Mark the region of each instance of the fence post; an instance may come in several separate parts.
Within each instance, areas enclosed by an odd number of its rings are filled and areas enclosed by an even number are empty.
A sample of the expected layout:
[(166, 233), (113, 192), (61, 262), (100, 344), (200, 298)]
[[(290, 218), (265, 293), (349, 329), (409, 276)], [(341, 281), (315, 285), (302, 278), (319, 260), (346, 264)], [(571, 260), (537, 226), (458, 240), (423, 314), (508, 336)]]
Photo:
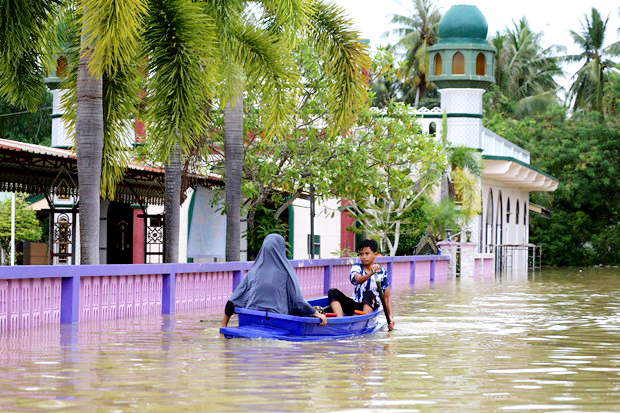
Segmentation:
[(233, 271), (233, 291), (235, 290), (240, 283), (242, 278), (241, 275), (241, 271), (239, 270), (235, 271)]
[(323, 283), (324, 287), (323, 290), (326, 295), (331, 287), (332, 271), (332, 266), (327, 264), (324, 268), (324, 278)]
[(414, 260), (410, 262), (410, 285), (416, 284), (415, 283), (416, 263), (416, 261), (415, 260)]
[(176, 272), (172, 272), (168, 274), (162, 274), (162, 314), (170, 315), (174, 314), (175, 310), (176, 294)]
[[(434, 282), (435, 280), (435, 273), (436, 263), (436, 259), (432, 259), (430, 263), (430, 282)], [(435, 258), (434, 256), (433, 258)]]
[(80, 275), (75, 275), (70, 277), (63, 277), (61, 280), (61, 295), (60, 324), (75, 323), (79, 322), (79, 307), (80, 285)]
[(391, 286), (392, 286), (393, 272), (393, 261), (392, 263), (391, 261), (387, 263), (388, 280), (388, 284)]

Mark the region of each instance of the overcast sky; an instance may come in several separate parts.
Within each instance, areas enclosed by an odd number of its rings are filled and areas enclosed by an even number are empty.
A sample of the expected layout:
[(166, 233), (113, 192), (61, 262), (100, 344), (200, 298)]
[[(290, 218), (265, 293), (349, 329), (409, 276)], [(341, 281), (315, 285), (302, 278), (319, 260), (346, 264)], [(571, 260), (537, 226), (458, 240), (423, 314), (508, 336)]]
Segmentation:
[[(611, 43), (619, 39), (617, 30), (620, 26), (619, 10), (620, 2), (608, 0), (591, 0), (586, 2), (582, 0), (526, 0), (508, 1), (486, 0), (471, 1), (463, 0), (438, 0), (434, 2), (443, 14), (452, 6), (458, 4), (472, 4), (477, 6), (486, 17), (489, 27), (489, 35), (508, 26), (512, 26), (512, 21), (518, 21), (523, 15), (527, 18), (532, 29), (539, 32), (544, 32), (543, 39), (546, 47), (555, 44), (567, 47), (570, 53), (576, 52), (568, 30), (580, 31), (580, 21), (585, 13), (589, 14), (592, 7), (596, 7), (604, 18), (609, 14), (608, 30), (606, 34), (607, 44)], [(389, 14), (412, 15), (408, 10), (413, 10), (413, 0), (332, 0), (343, 7), (355, 22), (363, 37), (369, 39), (373, 48), (378, 45), (387, 44), (389, 40), (381, 37), (383, 33), (391, 28), (389, 24)]]

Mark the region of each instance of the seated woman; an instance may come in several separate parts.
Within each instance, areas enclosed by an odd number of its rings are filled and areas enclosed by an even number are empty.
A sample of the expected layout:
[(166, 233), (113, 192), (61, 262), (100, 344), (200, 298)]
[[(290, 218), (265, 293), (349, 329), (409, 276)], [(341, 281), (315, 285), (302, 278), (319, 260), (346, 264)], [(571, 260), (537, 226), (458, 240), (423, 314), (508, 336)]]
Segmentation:
[(296, 274), (285, 254), (285, 241), (282, 236), (275, 234), (270, 234), (265, 239), (252, 268), (234, 291), (226, 305), (222, 326), (226, 327), (236, 307), (258, 310), (272, 311), (277, 313), (304, 316), (313, 316), (321, 319), (320, 325), (325, 325), (327, 321), (326, 316), (316, 311), (308, 302), (303, 299)]

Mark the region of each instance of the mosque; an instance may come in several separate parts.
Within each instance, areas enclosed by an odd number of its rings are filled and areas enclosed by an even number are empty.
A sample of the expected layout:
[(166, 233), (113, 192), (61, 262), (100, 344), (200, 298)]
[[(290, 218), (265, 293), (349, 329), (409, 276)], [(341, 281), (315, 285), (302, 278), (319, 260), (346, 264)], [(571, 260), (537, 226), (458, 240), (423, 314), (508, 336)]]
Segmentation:
[[(487, 87), (494, 82), (494, 49), (487, 41), (488, 24), (477, 6), (459, 5), (449, 9), (442, 18), (439, 28), (440, 41), (430, 48), (430, 80), (437, 85), (441, 98), (441, 107), (416, 111), (424, 133), (441, 134), (443, 116), (447, 118), (447, 139), (454, 146), (464, 146), (480, 150), (483, 167), (481, 186), (483, 204), (481, 214), (472, 220), (468, 229), (469, 241), (461, 237), (463, 247), (470, 246), (476, 257), (494, 257), (496, 269), (518, 271), (526, 269), (531, 248), (528, 229), (530, 212), (540, 212), (540, 208), (530, 203), (528, 194), (535, 191), (555, 191), (559, 181), (530, 164), (530, 154), (522, 148), (483, 127), (483, 96)], [(0, 168), (4, 171), (0, 180), (0, 190), (42, 194), (39, 209), (49, 213), (50, 235), (46, 259), (49, 264), (74, 264), (79, 262), (79, 234), (76, 217), (79, 212), (76, 188), (77, 174), (75, 155), (67, 149), (70, 145), (60, 106), (61, 92), (53, 76), (49, 83), (53, 96), (52, 149), (0, 139)], [(116, 201), (103, 203), (101, 229), (102, 263), (137, 263), (160, 262), (163, 257), (163, 170), (137, 165), (130, 165), (124, 181), (119, 185)], [(211, 206), (212, 188), (223, 185), (223, 181), (217, 176), (195, 176), (185, 192), (186, 198), (182, 205), (179, 256), (181, 262), (192, 261), (196, 262), (217, 260), (224, 257), (225, 219), (217, 208)], [(340, 200), (329, 200), (316, 208), (319, 212), (323, 207), (339, 213), (310, 216), (310, 199), (306, 197), (295, 201), (284, 216), (289, 225), (288, 241), (291, 246), (291, 259), (332, 258), (334, 252), (355, 247), (355, 234), (345, 230), (354, 223), (346, 211), (339, 211)], [(137, 124), (128, 138), (134, 143), (141, 133), (141, 125)], [(241, 241), (242, 259), (246, 258), (245, 241)]]

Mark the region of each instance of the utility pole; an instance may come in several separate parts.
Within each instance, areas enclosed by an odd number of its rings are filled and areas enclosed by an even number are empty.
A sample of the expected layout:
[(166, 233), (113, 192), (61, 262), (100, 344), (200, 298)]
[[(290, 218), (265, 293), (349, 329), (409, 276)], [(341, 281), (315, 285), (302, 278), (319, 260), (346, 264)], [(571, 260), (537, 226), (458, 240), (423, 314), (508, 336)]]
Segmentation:
[(11, 258), (10, 256), (11, 262), (11, 266), (15, 266), (15, 218), (16, 210), (15, 212), (16, 204), (16, 197), (14, 191), (11, 195)]
[(314, 191), (314, 187), (312, 183), (310, 186), (310, 219), (311, 217), (310, 226), (310, 258), (314, 260), (314, 244), (315, 246), (314, 237), (314, 224), (315, 210)]

